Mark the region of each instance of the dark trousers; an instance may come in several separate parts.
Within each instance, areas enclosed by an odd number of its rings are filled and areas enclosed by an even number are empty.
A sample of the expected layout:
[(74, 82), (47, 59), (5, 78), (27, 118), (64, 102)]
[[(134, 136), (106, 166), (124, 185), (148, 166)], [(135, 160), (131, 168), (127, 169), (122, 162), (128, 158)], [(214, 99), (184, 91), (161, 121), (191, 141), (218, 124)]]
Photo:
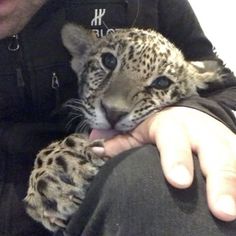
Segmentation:
[(93, 184), (80, 210), (72, 218), (68, 226), (66, 235), (74, 236), (78, 235), (87, 236), (151, 236), (168, 235), (172, 236), (176, 235), (207, 236), (212, 235), (216, 236), (221, 235), (236, 235), (236, 222), (230, 223), (224, 223), (214, 218), (210, 213), (207, 206), (206, 198), (205, 183), (196, 161), (196, 176), (192, 187), (186, 190), (178, 190), (170, 186), (165, 180), (160, 165), (159, 154), (154, 146), (150, 145), (146, 146), (123, 153), (108, 163), (100, 172)]
[[(113, 159), (103, 167), (99, 174), (95, 179), (80, 210), (73, 216), (67, 228), (65, 235), (76, 236), (74, 235), (91, 236), (130, 236), (189, 235), (207, 235), (236, 235), (236, 222), (230, 223), (224, 223), (217, 220), (209, 213), (207, 206), (204, 180), (200, 173), (198, 166), (196, 166), (196, 178), (191, 188), (187, 190), (177, 190), (171, 187), (164, 179), (160, 165), (158, 153), (155, 147), (150, 144), (141, 148), (129, 151)], [(1, 169), (0, 232), (0, 236), (45, 236), (52, 235), (28, 217), (24, 212), (22, 200), (25, 195), (29, 172), (32, 163), (25, 161), (23, 155), (17, 159), (9, 157), (3, 162), (3, 153), (1, 153)], [(63, 235), (60, 232), (54, 235)]]

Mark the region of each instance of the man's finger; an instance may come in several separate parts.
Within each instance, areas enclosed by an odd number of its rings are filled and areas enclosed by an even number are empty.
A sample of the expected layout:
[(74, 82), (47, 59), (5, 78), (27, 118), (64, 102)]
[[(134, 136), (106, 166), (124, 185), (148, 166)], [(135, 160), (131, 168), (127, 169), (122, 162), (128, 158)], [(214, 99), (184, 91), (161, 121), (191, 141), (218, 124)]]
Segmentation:
[(189, 187), (192, 183), (193, 179), (193, 163), (191, 147), (188, 138), (187, 134), (184, 129), (182, 125), (177, 125), (167, 121), (167, 123), (162, 122), (162, 125), (158, 127), (158, 132), (156, 132), (155, 140), (158, 148), (160, 152), (162, 166), (164, 174), (168, 182), (175, 187), (180, 188), (185, 188)]
[(236, 173), (230, 170), (229, 171), (225, 170), (220, 171), (222, 172), (213, 173), (209, 174), (207, 178), (207, 189), (208, 201), (209, 207), (213, 214), (214, 215), (218, 218), (225, 221), (232, 221), (236, 219)]
[(206, 145), (205, 148), (200, 149), (199, 155), (200, 163), (206, 177), (208, 202), (209, 206), (212, 213), (218, 218), (225, 221), (231, 221), (236, 219), (236, 155), (233, 151), (235, 147), (231, 145), (223, 145), (221, 142), (221, 145), (216, 145), (214, 150), (209, 150)]
[(106, 141), (104, 146), (106, 155), (113, 156), (117, 155), (122, 152), (141, 145), (139, 141), (129, 134), (124, 134), (122, 135), (118, 135)]

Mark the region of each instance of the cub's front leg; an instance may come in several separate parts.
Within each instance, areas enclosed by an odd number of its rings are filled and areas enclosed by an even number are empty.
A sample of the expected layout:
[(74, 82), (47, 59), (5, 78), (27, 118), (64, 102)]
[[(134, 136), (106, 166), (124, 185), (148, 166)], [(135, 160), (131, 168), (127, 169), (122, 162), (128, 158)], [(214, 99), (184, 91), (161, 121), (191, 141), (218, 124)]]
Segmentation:
[(46, 148), (40, 151), (35, 161), (34, 168), (30, 176), (28, 192), (24, 200), (27, 212), (33, 219), (42, 223), (45, 227), (51, 231), (56, 231), (65, 228), (70, 217), (79, 207), (85, 197), (86, 192), (93, 178), (98, 172), (100, 167), (110, 158), (108, 157), (95, 154), (103, 151), (103, 145), (102, 141), (90, 141), (83, 136), (78, 134), (72, 134), (63, 140), (51, 144)]

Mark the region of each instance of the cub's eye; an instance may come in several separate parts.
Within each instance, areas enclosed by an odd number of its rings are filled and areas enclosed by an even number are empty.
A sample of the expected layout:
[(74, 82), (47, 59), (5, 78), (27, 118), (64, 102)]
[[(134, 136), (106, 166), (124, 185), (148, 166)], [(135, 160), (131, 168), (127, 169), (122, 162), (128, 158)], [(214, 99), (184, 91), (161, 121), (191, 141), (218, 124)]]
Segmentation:
[(103, 53), (101, 56), (103, 65), (108, 69), (113, 70), (116, 68), (117, 64), (117, 58), (111, 53)]
[(158, 77), (151, 83), (150, 87), (153, 87), (157, 89), (166, 89), (173, 83), (168, 77), (164, 76), (160, 76)]

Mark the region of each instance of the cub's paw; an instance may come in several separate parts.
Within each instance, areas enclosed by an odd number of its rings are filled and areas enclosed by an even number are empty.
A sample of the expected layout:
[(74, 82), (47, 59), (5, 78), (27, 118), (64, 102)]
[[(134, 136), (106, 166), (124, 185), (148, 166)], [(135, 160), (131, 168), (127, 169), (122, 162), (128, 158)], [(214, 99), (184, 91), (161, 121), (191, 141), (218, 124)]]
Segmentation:
[(35, 161), (34, 168), (30, 176), (28, 192), (24, 200), (27, 213), (34, 219), (42, 223), (45, 227), (51, 231), (55, 231), (65, 228), (70, 217), (79, 207), (85, 197), (88, 188), (93, 178), (98, 173), (99, 169), (110, 158), (103, 155), (104, 150), (102, 141), (98, 140), (92, 142), (83, 136), (78, 134), (73, 134), (64, 139), (64, 140), (53, 143), (46, 148), (40, 151)]

